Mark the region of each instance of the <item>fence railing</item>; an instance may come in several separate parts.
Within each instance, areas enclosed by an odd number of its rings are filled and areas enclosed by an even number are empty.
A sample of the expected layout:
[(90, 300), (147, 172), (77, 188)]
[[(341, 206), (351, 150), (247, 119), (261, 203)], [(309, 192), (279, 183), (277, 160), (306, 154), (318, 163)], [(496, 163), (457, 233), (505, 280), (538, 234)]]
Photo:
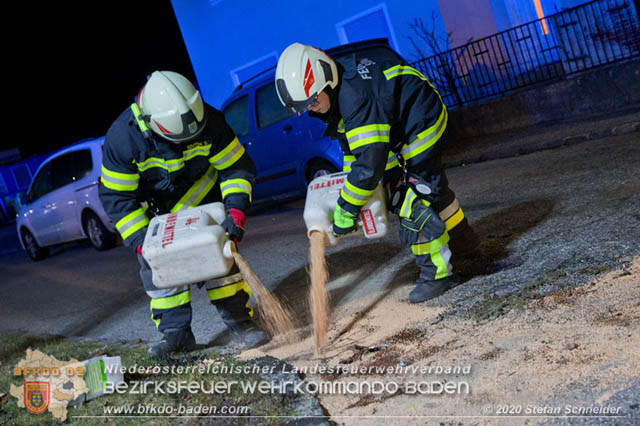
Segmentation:
[(415, 62), (411, 65), (424, 73), (438, 90), (447, 106), (453, 108), (500, 96), (520, 88), (543, 82), (561, 79), (567, 75), (630, 58), (640, 55), (640, 24), (637, 11), (633, 0), (596, 0), (577, 7), (554, 14), (469, 43)]

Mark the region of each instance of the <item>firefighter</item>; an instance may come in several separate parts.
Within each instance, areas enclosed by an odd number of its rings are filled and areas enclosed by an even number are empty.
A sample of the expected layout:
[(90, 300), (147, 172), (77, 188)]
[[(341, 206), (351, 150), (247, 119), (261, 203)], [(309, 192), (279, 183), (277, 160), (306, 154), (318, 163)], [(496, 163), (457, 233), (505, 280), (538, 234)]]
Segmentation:
[(338, 138), (344, 157), (344, 169), (348, 174), (333, 214), (333, 235), (340, 237), (356, 231), (356, 218), (381, 180), (386, 185), (390, 198), (389, 209), (400, 217), (400, 238), (402, 243), (411, 248), (420, 272), (416, 285), (409, 295), (410, 302), (417, 303), (437, 297), (459, 283), (458, 275), (452, 272), (451, 256), (467, 256), (478, 251), (479, 240), (469, 224), (447, 180), (441, 161), (441, 156), (448, 116), (446, 108), (437, 92), (421, 72), (409, 66), (397, 53), (386, 47), (377, 47), (347, 55), (335, 61), (320, 49), (295, 42), (285, 49), (279, 59), (276, 71), (276, 90), (283, 105), (300, 114), (306, 111), (312, 116), (322, 119), (327, 125), (325, 136)]
[[(227, 215), (222, 226), (232, 239), (238, 242), (242, 239), (253, 186), (255, 182), (255, 165), (226, 122), (222, 113), (203, 102), (200, 94), (187, 78), (177, 73), (169, 71), (157, 71), (152, 73), (131, 106), (125, 109), (110, 127), (105, 138), (100, 189), (99, 194), (105, 210), (121, 235), (125, 245), (135, 249), (140, 266), (140, 276), (146, 292), (151, 299), (150, 306), (152, 319), (163, 336), (162, 340), (149, 348), (149, 355), (158, 358), (176, 352), (195, 349), (195, 339), (191, 329), (190, 286), (162, 289), (155, 287), (152, 281), (152, 271), (142, 255), (141, 249), (151, 216), (163, 214), (223, 200)], [(219, 312), (234, 339), (250, 348), (266, 342), (268, 336), (252, 322), (253, 311), (249, 305), (250, 289), (235, 264), (229, 276), (199, 283), (206, 286), (209, 299)]]

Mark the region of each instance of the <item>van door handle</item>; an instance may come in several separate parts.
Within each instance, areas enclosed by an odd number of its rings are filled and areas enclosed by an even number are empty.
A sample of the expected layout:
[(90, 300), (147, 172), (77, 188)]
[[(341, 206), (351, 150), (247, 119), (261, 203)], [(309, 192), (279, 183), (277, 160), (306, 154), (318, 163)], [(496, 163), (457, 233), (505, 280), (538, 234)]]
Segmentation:
[(283, 133), (287, 133), (293, 129), (292, 125), (288, 124), (283, 127)]

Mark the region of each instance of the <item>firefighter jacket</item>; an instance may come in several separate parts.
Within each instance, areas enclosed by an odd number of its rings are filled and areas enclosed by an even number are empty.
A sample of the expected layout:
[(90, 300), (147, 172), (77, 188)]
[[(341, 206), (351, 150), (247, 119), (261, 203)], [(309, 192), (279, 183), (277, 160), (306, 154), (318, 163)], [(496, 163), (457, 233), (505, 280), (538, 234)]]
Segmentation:
[(399, 167), (396, 153), (400, 153), (406, 162), (408, 171), (418, 173), (443, 133), (447, 123), (447, 111), (439, 95), (424, 75), (414, 68), (408, 66), (404, 60), (389, 48), (376, 48), (346, 56), (337, 60), (340, 76), (339, 85), (330, 93), (331, 103), (330, 111), (323, 118), (327, 124), (326, 136), (338, 137), (345, 156), (345, 171), (350, 171), (337, 203), (345, 210), (357, 214), (366, 203), (386, 171)]
[(222, 113), (206, 104), (207, 122), (202, 132), (191, 141), (178, 144), (166, 141), (150, 132), (141, 120), (139, 125), (132, 111), (136, 108), (135, 104), (120, 115), (108, 130), (103, 148), (101, 182), (99, 194), (105, 211), (115, 225), (126, 245), (134, 247), (143, 243), (150, 216), (171, 212), (217, 201), (223, 200), (226, 209), (235, 208), (246, 212), (250, 204), (252, 188), (255, 183), (255, 165), (226, 122)]

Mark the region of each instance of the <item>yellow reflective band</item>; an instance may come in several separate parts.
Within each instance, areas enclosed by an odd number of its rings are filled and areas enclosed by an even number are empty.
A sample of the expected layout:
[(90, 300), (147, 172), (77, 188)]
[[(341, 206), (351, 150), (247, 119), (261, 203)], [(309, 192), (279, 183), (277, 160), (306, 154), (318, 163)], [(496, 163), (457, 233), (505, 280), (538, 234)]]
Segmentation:
[(389, 131), (391, 126), (387, 124), (370, 124), (372, 125), (367, 125), (356, 128), (351, 130), (346, 133), (347, 138), (351, 138), (359, 134), (366, 132), (375, 131), (379, 131), (383, 132), (385, 131)]
[(202, 177), (198, 179), (176, 204), (171, 208), (170, 212), (176, 212), (180, 210), (188, 209), (197, 206), (211, 190), (214, 186), (217, 180), (218, 174), (213, 165), (211, 165)]
[(183, 168), (184, 166), (184, 159), (180, 158), (178, 159), (166, 160), (162, 158), (154, 157), (150, 157), (142, 162), (137, 164), (138, 170), (142, 172), (154, 167), (162, 168), (170, 172), (174, 172)]
[(434, 125), (419, 133), (414, 141), (404, 147), (401, 151), (402, 156), (407, 160), (416, 156), (427, 150), (437, 142), (445, 131), (447, 122), (448, 114), (444, 105), (440, 116)]
[(152, 311), (155, 309), (163, 310), (170, 309), (186, 304), (190, 302), (190, 290), (187, 290), (172, 296), (161, 298), (152, 298), (150, 303), (150, 307)]
[(351, 169), (351, 164), (356, 160), (355, 156), (351, 155), (344, 155), (343, 160), (343, 171), (350, 171)]
[(439, 250), (431, 254), (430, 258), (432, 262), (436, 268), (436, 273), (434, 277), (436, 280), (441, 279), (446, 277), (448, 272), (447, 262), (444, 259), (440, 250)]
[(123, 239), (127, 238), (137, 231), (141, 229), (149, 224), (149, 219), (145, 214), (143, 209), (140, 208), (130, 213), (118, 221), (115, 226), (121, 235)]
[(417, 196), (413, 190), (409, 188), (406, 193), (405, 198), (401, 207), (400, 210), (399, 216), (405, 218), (409, 218), (412, 213), (412, 205), (415, 200)]
[(450, 230), (460, 223), (464, 218), (464, 214), (461, 208), (456, 213), (447, 220), (445, 221), (446, 229)]
[(386, 79), (389, 80), (400, 75), (411, 75), (415, 76), (428, 83), (430, 87), (434, 90), (440, 100), (440, 102), (444, 105), (441, 97), (439, 93), (431, 83), (421, 72), (414, 68), (409, 66), (398, 65), (383, 71)]
[(439, 253), (440, 249), (449, 242), (450, 238), (448, 233), (446, 230), (440, 237), (434, 240), (428, 242), (411, 245), (411, 249), (414, 255), (431, 255), (435, 253)]
[(107, 188), (119, 191), (133, 191), (138, 188), (139, 176), (137, 173), (131, 174), (112, 171), (108, 169), (103, 165), (101, 167), (102, 174), (101, 175), (101, 183)]
[(374, 190), (367, 190), (361, 189), (355, 186), (346, 180), (344, 187), (340, 193), (340, 197), (341, 197), (350, 204), (357, 206), (364, 206), (367, 202)]
[(183, 151), (183, 160), (186, 161), (190, 160), (196, 157), (197, 156), (208, 156), (210, 152), (211, 146), (211, 144), (206, 144), (208, 145), (199, 146)]
[(244, 193), (248, 195), (251, 202), (252, 185), (248, 180), (244, 179), (236, 178), (238, 179), (228, 179), (222, 182), (220, 186), (222, 197), (224, 199), (229, 195), (233, 193)]
[(383, 73), (388, 81), (389, 80), (400, 75), (413, 75), (418, 77), (423, 80), (428, 81), (426, 77), (419, 71), (412, 67), (408, 66), (398, 65), (383, 71)]
[(348, 141), (350, 150), (352, 151), (363, 146), (375, 143), (388, 143), (389, 139), (390, 125), (386, 124), (373, 124), (356, 128), (349, 131), (346, 134)]
[(237, 293), (242, 290), (248, 293), (249, 296), (251, 296), (251, 290), (247, 283), (243, 280), (236, 283), (221, 287), (219, 287), (207, 290), (208, 295), (210, 300), (214, 301), (234, 296)]
[(218, 170), (223, 170), (229, 167), (235, 163), (239, 158), (241, 158), (245, 151), (244, 147), (240, 143), (236, 136), (225, 148), (209, 160)]
[(398, 160), (395, 154), (395, 153), (390, 151), (388, 155), (388, 159), (385, 167), (385, 171), (387, 171), (399, 165)]
[(340, 119), (339, 124), (338, 122), (337, 132), (340, 133), (345, 133), (345, 128), (344, 124), (343, 119)]

